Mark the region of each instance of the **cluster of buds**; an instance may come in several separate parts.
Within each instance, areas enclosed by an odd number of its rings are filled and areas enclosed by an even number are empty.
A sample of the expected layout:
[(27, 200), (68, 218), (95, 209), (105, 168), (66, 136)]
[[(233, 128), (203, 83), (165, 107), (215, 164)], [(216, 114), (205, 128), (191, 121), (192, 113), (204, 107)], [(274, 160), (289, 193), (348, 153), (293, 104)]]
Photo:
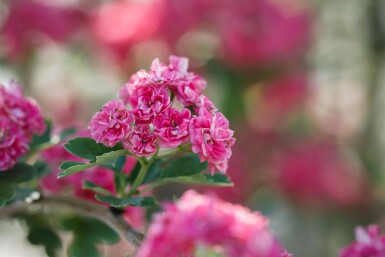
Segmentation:
[(136, 156), (143, 157), (153, 156), (159, 148), (173, 148), (181, 146), (191, 146), (192, 151), (200, 156), (200, 161), (208, 161), (211, 172), (219, 171), (225, 173), (228, 166), (228, 160), (231, 155), (231, 148), (235, 141), (233, 137), (233, 131), (229, 129), (229, 122), (224, 116), (202, 92), (206, 85), (206, 81), (200, 76), (188, 71), (188, 59), (171, 56), (169, 65), (161, 64), (158, 59), (153, 60), (150, 71), (139, 71), (130, 78), (128, 83), (121, 88), (118, 94), (120, 99), (110, 101), (103, 106), (100, 112), (96, 113), (90, 122), (91, 135), (96, 141), (110, 147), (120, 143)]
[(0, 85), (0, 167), (0, 171), (3, 171), (12, 168), (16, 163), (19, 157), (27, 153), (29, 149), (29, 144), (34, 133), (38, 134), (43, 133), (45, 129), (45, 124), (39, 108), (35, 101), (32, 99), (24, 97), (21, 87), (17, 83), (12, 81), (8, 86)]

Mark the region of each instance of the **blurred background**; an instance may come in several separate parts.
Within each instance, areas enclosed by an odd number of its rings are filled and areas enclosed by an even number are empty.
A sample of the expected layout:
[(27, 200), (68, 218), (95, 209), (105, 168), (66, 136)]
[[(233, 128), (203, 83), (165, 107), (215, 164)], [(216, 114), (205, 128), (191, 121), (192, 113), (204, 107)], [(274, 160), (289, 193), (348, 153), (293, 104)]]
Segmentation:
[[(108, 100), (116, 97), (116, 93), (135, 71), (148, 68), (152, 60), (157, 57), (167, 64), (169, 54), (190, 57), (190, 69), (208, 80), (207, 94), (230, 120), (237, 139), (230, 163), (229, 174), (236, 187), (224, 189), (198, 188), (201, 192), (213, 192), (226, 200), (245, 205), (270, 217), (271, 227), (289, 251), (297, 257), (314, 257), (337, 256), (338, 249), (354, 240), (354, 226), (374, 223), (385, 224), (385, 86), (384, 68), (385, 32), (385, 1), (379, 0), (104, 0), (0, 0), (0, 83), (5, 84), (12, 79), (20, 80), (29, 95), (37, 99), (46, 115), (52, 118), (56, 127), (63, 128), (80, 124), (84, 127), (95, 112)], [(0, 223), (0, 232), (15, 230), (13, 237), (2, 236), (0, 244), (11, 246), (23, 240), (21, 224), (11, 225), (4, 221)], [(182, 188), (163, 189), (156, 193), (163, 198), (182, 192)], [(45, 256), (41, 251), (35, 256)]]

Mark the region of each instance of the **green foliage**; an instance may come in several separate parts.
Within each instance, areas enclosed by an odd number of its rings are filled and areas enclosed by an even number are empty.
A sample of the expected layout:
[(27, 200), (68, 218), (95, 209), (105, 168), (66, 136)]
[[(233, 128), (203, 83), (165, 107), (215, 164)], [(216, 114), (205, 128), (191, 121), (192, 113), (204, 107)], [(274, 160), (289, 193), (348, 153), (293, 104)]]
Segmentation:
[(45, 120), (46, 128), (46, 129), (42, 135), (34, 135), (31, 142), (30, 143), (30, 148), (32, 152), (35, 148), (39, 148), (39, 146), (47, 143), (50, 142), (51, 138), (52, 128), (52, 121), (48, 120)]
[(58, 174), (58, 178), (59, 178), (73, 174), (87, 169), (97, 165), (97, 163), (89, 163), (87, 164), (82, 162), (70, 161), (66, 161), (62, 163), (59, 168), (64, 171)]
[(25, 220), (28, 227), (28, 234), (27, 238), (30, 243), (34, 245), (40, 245), (44, 246), (46, 252), (49, 257), (54, 257), (58, 256), (57, 252), (62, 246), (60, 238), (57, 234), (53, 229), (48, 221), (47, 217), (43, 216), (39, 214), (40, 215), (25, 215), (18, 217)]
[(83, 184), (83, 188), (89, 190), (90, 190), (101, 195), (111, 195), (111, 192), (104, 188), (96, 184), (89, 181), (84, 181)]
[(27, 164), (22, 163), (18, 163), (12, 168), (8, 170), (4, 171), (0, 173), (0, 207), (4, 206), (8, 202), (13, 200), (17, 194), (17, 184), (30, 181), (36, 178), (39, 174), (36, 169), (32, 166)]
[(108, 196), (96, 195), (96, 199), (100, 201), (108, 204), (114, 207), (120, 208), (130, 206), (142, 207), (153, 206), (157, 205), (157, 201), (152, 197), (135, 197), (117, 198), (113, 196)]
[(63, 229), (73, 232), (73, 239), (70, 244), (67, 250), (67, 255), (70, 257), (97, 257), (101, 256), (97, 248), (97, 245), (102, 243), (107, 244), (114, 244), (119, 242), (120, 238), (118, 234), (111, 228), (104, 223), (98, 220), (91, 218), (81, 217), (75, 216), (62, 221), (62, 225)]
[(177, 157), (173, 158), (165, 162), (165, 164), (161, 166), (161, 171), (159, 175), (160, 179), (176, 177), (185, 176), (192, 176), (198, 174), (207, 169), (207, 162), (200, 162), (198, 155), (194, 154), (187, 154)]
[(72, 154), (81, 158), (83, 158), (94, 162), (96, 161), (96, 157), (111, 152), (123, 149), (121, 145), (117, 145), (114, 147), (107, 147), (100, 143), (96, 143), (96, 141), (91, 138), (80, 137), (78, 138), (70, 139), (64, 146), (67, 151)]

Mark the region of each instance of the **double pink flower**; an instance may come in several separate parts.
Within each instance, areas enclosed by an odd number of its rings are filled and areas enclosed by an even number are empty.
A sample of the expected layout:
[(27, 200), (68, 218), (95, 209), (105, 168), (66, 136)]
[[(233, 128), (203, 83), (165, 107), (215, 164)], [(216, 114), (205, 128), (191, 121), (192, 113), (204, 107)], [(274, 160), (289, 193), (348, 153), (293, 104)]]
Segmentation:
[(171, 148), (176, 147), (184, 143), (191, 143), (192, 151), (200, 156), (201, 161), (208, 161), (211, 172), (217, 171), (226, 172), (231, 154), (231, 148), (235, 141), (233, 137), (233, 131), (229, 129), (229, 122), (217, 109), (208, 97), (201, 92), (206, 86), (206, 81), (198, 75), (188, 71), (188, 59), (171, 56), (168, 66), (155, 59), (152, 63), (150, 71), (139, 71), (132, 76), (127, 84), (122, 87), (118, 94), (122, 101), (111, 101), (105, 105), (99, 113), (95, 114), (90, 123), (92, 137), (97, 141), (107, 146), (113, 146), (120, 142), (133, 153), (138, 156), (149, 156), (154, 155), (159, 147)]

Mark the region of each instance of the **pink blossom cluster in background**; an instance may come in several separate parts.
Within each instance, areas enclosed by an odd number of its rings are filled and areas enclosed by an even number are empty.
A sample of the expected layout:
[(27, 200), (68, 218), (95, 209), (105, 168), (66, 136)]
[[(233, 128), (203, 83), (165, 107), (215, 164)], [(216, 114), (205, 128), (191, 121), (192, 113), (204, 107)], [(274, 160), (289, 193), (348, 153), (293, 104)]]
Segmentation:
[(6, 170), (13, 167), (16, 163), (19, 157), (27, 153), (29, 149), (29, 144), (32, 138), (33, 134), (40, 134), (44, 132), (45, 128), (45, 124), (39, 107), (33, 99), (27, 98), (23, 95), (22, 88), (16, 82), (12, 81), (6, 86), (0, 84), (0, 166), (0, 171)]
[[(58, 179), (57, 176), (60, 171), (58, 167), (65, 160), (81, 162), (85, 160), (75, 156), (66, 151), (61, 142), (45, 150), (41, 153), (41, 157), (45, 162), (50, 170), (50, 173), (43, 177), (40, 182), (40, 185), (44, 192), (50, 193), (71, 194), (83, 199), (103, 204), (94, 198), (95, 193), (89, 190), (83, 188), (83, 182), (88, 181), (106, 189), (112, 193), (116, 192), (114, 180), (114, 173), (107, 169), (99, 166), (92, 167), (84, 171), (67, 176)], [(137, 228), (141, 228), (144, 223), (143, 216), (143, 208), (138, 208), (130, 207), (125, 209), (124, 218), (132, 225)], [(125, 164), (122, 170), (125, 173), (130, 174), (136, 163), (136, 159), (127, 155)], [(77, 134), (77, 136), (89, 136), (88, 132), (82, 132)]]
[(166, 204), (164, 213), (156, 215), (145, 240), (138, 251), (137, 257), (149, 257), (155, 256), (159, 257), (180, 256), (195, 256), (194, 253), (199, 247), (206, 247), (210, 249), (217, 249), (226, 256), (233, 257), (281, 257), (281, 248), (276, 238), (270, 230), (268, 226), (268, 220), (260, 214), (256, 212), (252, 212), (243, 206), (230, 204), (214, 197), (199, 194), (194, 191), (190, 190), (183, 195), (180, 200), (175, 203)]
[(18, 59), (24, 56), (33, 47), (40, 46), (47, 41), (60, 42), (68, 41), (75, 33), (84, 22), (86, 17), (82, 12), (73, 8), (57, 6), (40, 1), (32, 0), (12, 0), (7, 18), (4, 23), (2, 28), (0, 28), (0, 32), (3, 38), (6, 48), (6, 52), (10, 57)]
[(119, 61), (129, 60), (135, 51), (135, 47), (142, 42), (151, 41), (162, 42), (166, 52), (180, 52), (184, 44), (183, 38), (200, 31), (209, 32), (217, 42), (214, 52), (215, 57), (229, 64), (236, 69), (252, 66), (274, 65), (280, 63), (291, 62), (301, 56), (309, 43), (311, 35), (310, 30), (311, 24), (309, 14), (306, 8), (282, 4), (277, 1), (265, 0), (244, 0), (240, 1), (234, 0), (218, 1), (198, 0), (190, 1), (168, 0), (134, 1), (124, 1), (120, 0), (105, 3), (95, 8), (90, 17), (91, 30), (96, 42), (107, 52), (111, 53)]
[(366, 228), (361, 227), (357, 227), (355, 232), (356, 236), (356, 241), (352, 243), (352, 244), (341, 249), (339, 255), (341, 257), (385, 257), (385, 236), (380, 236), (380, 227), (377, 225), (371, 225)]
[(138, 156), (151, 156), (155, 154), (158, 148), (157, 143), (159, 139), (159, 147), (171, 148), (191, 143), (192, 151), (200, 156), (201, 161), (208, 161), (211, 171), (226, 172), (231, 154), (231, 148), (235, 141), (233, 137), (233, 131), (229, 129), (229, 123), (222, 113), (218, 112), (214, 104), (201, 92), (206, 86), (206, 81), (198, 75), (188, 71), (188, 59), (171, 56), (168, 66), (155, 59), (152, 63), (150, 71), (139, 71), (130, 78), (129, 82), (122, 87), (119, 92), (120, 100), (113, 100), (104, 105), (100, 112), (96, 113), (90, 122), (91, 135), (98, 142), (111, 147), (121, 142), (125, 148)]

